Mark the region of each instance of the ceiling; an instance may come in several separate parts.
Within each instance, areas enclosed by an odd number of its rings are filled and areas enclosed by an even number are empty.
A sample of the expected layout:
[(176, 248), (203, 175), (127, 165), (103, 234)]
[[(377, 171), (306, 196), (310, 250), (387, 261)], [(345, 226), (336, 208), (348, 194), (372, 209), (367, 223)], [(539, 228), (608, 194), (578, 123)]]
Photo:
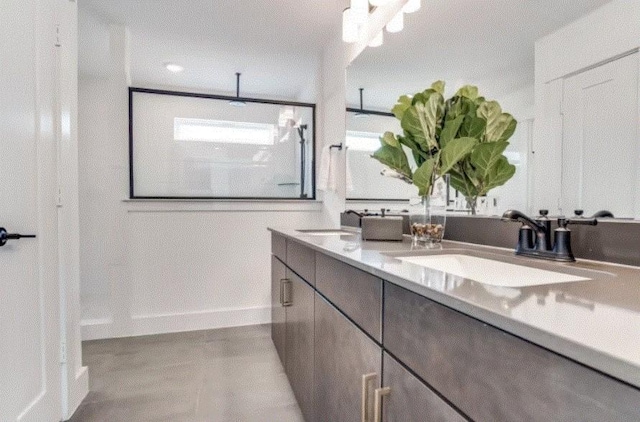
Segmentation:
[[(136, 86), (173, 86), (217, 92), (235, 94), (235, 72), (242, 72), (241, 95), (296, 99), (311, 86), (318, 71), (320, 56), (328, 31), (340, 31), (342, 0), (190, 0), (186, 1), (166, 0), (79, 0), (79, 71), (81, 75), (104, 76), (109, 66), (109, 23), (127, 26), (130, 32), (131, 72), (132, 83)], [(184, 66), (184, 73), (171, 74), (162, 65), (167, 62), (174, 62)]]
[(382, 47), (366, 49), (348, 68), (347, 103), (351, 106), (357, 106), (359, 101), (358, 87), (364, 88), (365, 108), (383, 110), (388, 110), (400, 95), (417, 92), (426, 88), (434, 81), (441, 79), (448, 82), (450, 91), (466, 83), (476, 84), (481, 88), (481, 92), (491, 98), (497, 98), (534, 84), (534, 45), (536, 40), (560, 28), (606, 3), (611, 0), (423, 0), (422, 10), (405, 17), (405, 27), (402, 32), (394, 34), (385, 33), (385, 41)]

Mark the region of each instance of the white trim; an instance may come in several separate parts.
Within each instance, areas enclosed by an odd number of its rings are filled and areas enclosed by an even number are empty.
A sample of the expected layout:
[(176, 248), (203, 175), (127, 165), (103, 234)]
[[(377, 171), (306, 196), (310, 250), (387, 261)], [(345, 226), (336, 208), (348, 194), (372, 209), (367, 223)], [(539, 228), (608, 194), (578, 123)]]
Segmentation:
[(73, 381), (69, 383), (68, 387), (67, 408), (67, 414), (63, 415), (65, 420), (69, 419), (73, 415), (89, 392), (89, 374), (88, 367), (82, 366), (76, 373)]
[(131, 213), (158, 212), (236, 212), (240, 211), (245, 212), (322, 212), (324, 207), (323, 203), (319, 201), (271, 202), (259, 202), (255, 201), (243, 202), (234, 201), (224, 202), (204, 202), (200, 201), (188, 202), (179, 201), (131, 200), (123, 201), (126, 206), (126, 212)]
[(148, 335), (177, 332), (191, 331), (271, 323), (271, 307), (266, 307), (236, 308), (229, 308), (180, 313), (139, 315), (131, 316), (130, 323), (126, 329), (115, 327), (112, 319), (81, 320), (83, 341), (112, 338)]

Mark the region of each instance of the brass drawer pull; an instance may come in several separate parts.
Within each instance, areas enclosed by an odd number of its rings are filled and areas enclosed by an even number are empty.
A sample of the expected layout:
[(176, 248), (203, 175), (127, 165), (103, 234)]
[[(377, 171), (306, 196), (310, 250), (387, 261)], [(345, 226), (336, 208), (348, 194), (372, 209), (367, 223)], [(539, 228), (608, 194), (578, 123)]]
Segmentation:
[(282, 279), (281, 282), (281, 303), (283, 307), (287, 307), (292, 306), (291, 284), (291, 280), (287, 279)]
[(374, 422), (381, 422), (382, 418), (382, 397), (388, 395), (391, 391), (390, 387), (385, 387), (381, 388), (376, 388), (374, 395), (375, 395), (374, 400)]
[(369, 373), (371, 374), (366, 374), (362, 376), (362, 388), (361, 393), (362, 391), (361, 400), (361, 422), (370, 422), (368, 417), (369, 409), (368, 411), (369, 405), (368, 395), (369, 384), (377, 379), (377, 373)]

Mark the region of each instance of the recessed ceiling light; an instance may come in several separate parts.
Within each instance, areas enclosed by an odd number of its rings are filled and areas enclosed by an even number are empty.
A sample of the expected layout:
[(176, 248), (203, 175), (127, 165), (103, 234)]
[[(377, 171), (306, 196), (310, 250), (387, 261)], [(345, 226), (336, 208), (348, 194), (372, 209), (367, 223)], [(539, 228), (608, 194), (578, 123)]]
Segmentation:
[(170, 72), (177, 73), (182, 72), (184, 69), (184, 67), (174, 63), (166, 63), (164, 64), (166, 68), (166, 69), (170, 71)]

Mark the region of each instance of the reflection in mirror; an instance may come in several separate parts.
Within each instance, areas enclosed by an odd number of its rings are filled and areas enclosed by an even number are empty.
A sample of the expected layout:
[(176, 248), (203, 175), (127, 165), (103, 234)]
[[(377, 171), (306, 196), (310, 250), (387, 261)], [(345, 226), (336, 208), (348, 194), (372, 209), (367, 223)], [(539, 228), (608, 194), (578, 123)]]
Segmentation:
[[(588, 0), (577, 2), (561, 2), (545, 0), (535, 2), (496, 0), (481, 2), (471, 2), (464, 0), (434, 0), (414, 14), (405, 16), (405, 30), (396, 34), (385, 34), (384, 45), (367, 49), (353, 61), (347, 70), (347, 104), (353, 108), (358, 102), (358, 89), (365, 86), (367, 94), (367, 109), (388, 113), (401, 95), (416, 93), (424, 90), (437, 80), (443, 80), (447, 83), (445, 98), (451, 97), (462, 85), (477, 85), (482, 96), (499, 102), (505, 112), (512, 114), (519, 123), (505, 155), (517, 167), (515, 176), (505, 185), (490, 191), (484, 202), (493, 205), (485, 208), (484, 214), (499, 215), (507, 209), (518, 209), (534, 214), (541, 205), (553, 210), (559, 208), (560, 198), (545, 193), (545, 187), (562, 183), (560, 176), (543, 181), (541, 174), (552, 174), (546, 167), (551, 164), (561, 166), (560, 160), (534, 160), (534, 129), (539, 130), (535, 112), (536, 42), (603, 6), (609, 0)], [(378, 163), (370, 163), (371, 168), (366, 176), (369, 188), (355, 189), (347, 198), (398, 199), (402, 194), (406, 200), (414, 191), (396, 179), (387, 180), (372, 168)], [(398, 122), (390, 118), (374, 131), (401, 133)], [(449, 207), (466, 213), (464, 201), (454, 201), (454, 194)], [(355, 152), (349, 162), (353, 179), (358, 180)], [(543, 190), (542, 197), (550, 203), (534, 196), (534, 183)], [(590, 215), (600, 209), (612, 208), (597, 201), (598, 209), (584, 211)], [(348, 130), (355, 130), (354, 117), (348, 116)], [(576, 155), (565, 155), (564, 160), (576, 160)], [(381, 195), (377, 188), (383, 186), (388, 196)]]
[(352, 182), (347, 192), (347, 199), (356, 200), (386, 200), (390, 201), (405, 200), (412, 196), (417, 195), (417, 187), (390, 177), (384, 177), (381, 173), (385, 170), (385, 166), (371, 158), (371, 154), (380, 147), (379, 137), (386, 131), (400, 132), (401, 128), (398, 121), (391, 113), (376, 113), (360, 109), (356, 111), (352, 109), (347, 111), (346, 128), (347, 163)]

